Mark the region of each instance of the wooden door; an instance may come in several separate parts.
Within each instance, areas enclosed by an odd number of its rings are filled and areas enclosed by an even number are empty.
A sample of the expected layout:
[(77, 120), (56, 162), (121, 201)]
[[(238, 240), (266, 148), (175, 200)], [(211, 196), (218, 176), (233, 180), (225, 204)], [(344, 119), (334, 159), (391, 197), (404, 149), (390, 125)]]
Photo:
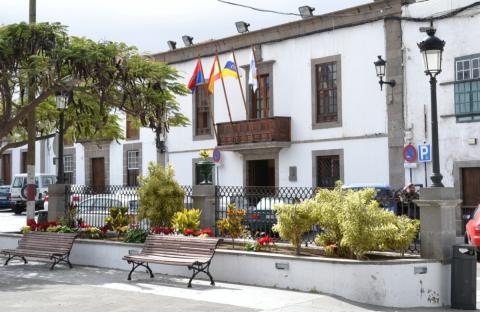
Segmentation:
[(92, 158), (92, 185), (96, 193), (102, 193), (105, 189), (105, 165), (104, 158)]
[(476, 207), (480, 204), (480, 167), (473, 168), (462, 168), (462, 177), (463, 199), (463, 209), (472, 209)]
[(2, 157), (2, 175), (3, 183), (6, 184), (11, 184), (11, 154), (3, 154)]

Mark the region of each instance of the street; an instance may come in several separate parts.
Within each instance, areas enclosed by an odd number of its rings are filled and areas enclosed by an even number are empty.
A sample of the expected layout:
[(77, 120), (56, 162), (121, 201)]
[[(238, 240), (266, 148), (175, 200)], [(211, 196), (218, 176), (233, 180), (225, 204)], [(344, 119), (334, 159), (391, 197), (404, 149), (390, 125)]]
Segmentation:
[(3, 209), (5, 210), (0, 210), (0, 232), (19, 232), (21, 228), (21, 227), (26, 225), (26, 216), (25, 212), (20, 215), (15, 215), (12, 211), (8, 209)]

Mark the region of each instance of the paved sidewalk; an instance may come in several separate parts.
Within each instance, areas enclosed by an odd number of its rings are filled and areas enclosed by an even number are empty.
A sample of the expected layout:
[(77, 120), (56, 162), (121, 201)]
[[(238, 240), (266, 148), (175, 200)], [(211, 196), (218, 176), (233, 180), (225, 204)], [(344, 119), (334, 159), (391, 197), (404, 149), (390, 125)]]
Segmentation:
[[(104, 312), (117, 311), (189, 311), (202, 312), (221, 311), (244, 312), (256, 311), (267, 312), (299, 312), (328, 311), (332, 312), (349, 311), (399, 311), (395, 309), (387, 309), (357, 304), (326, 295), (223, 283), (219, 283), (212, 288), (207, 281), (195, 280), (191, 289), (186, 287), (187, 279), (164, 276), (157, 274), (154, 279), (149, 279), (148, 274), (136, 273), (132, 281), (126, 281), (127, 271), (100, 268), (76, 266), (71, 270), (61, 265), (53, 271), (49, 271), (47, 263), (31, 261), (26, 266), (18, 261), (0, 268), (0, 299), (1, 311), (16, 312), (47, 312), (58, 311), (79, 312), (100, 311)], [(441, 309), (413, 309), (407, 311), (449, 311)]]

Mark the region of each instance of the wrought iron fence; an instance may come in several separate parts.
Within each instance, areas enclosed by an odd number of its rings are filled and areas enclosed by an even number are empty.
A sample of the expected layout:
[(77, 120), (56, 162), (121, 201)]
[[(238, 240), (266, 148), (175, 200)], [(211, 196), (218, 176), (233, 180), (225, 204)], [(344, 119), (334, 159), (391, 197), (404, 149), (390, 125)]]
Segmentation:
[[(272, 231), (272, 226), (277, 222), (275, 213), (273, 209), (275, 204), (288, 203), (297, 203), (313, 197), (316, 192), (316, 188), (312, 187), (267, 187), (221, 186), (217, 186), (215, 193), (215, 212), (216, 220), (220, 220), (227, 217), (227, 209), (229, 204), (235, 204), (237, 208), (245, 209), (245, 223), (251, 236), (256, 237), (264, 233), (276, 237), (279, 236)], [(307, 245), (313, 242), (315, 235), (319, 232), (319, 227), (315, 226), (310, 232), (305, 234), (304, 243)]]
[[(68, 206), (75, 207), (75, 218), (77, 222), (81, 222), (96, 227), (103, 227), (105, 224), (105, 218), (110, 214), (110, 208), (117, 207), (123, 207), (128, 208), (128, 214), (134, 222), (139, 205), (138, 186), (134, 186), (112, 185), (103, 187), (99, 189), (92, 186), (78, 185), (68, 185), (66, 195)], [(181, 186), (185, 192), (184, 204), (187, 209), (192, 208), (192, 186)], [(137, 223), (140, 228), (147, 230), (151, 227), (148, 220), (144, 220)]]

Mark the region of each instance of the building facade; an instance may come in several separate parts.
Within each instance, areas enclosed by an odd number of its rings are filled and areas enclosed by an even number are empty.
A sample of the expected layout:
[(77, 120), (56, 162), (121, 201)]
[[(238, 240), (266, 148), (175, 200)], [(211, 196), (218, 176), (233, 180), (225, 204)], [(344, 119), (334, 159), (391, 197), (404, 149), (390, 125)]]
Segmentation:
[[(199, 57), (207, 80), (216, 53), (222, 68), (234, 49), (241, 76), (242, 91), (236, 78), (224, 77), (228, 108), (221, 80), (216, 81), (213, 95), (208, 94), (206, 85), (198, 86), (195, 93), (178, 98), (183, 113), (190, 119), (192, 125), (171, 129), (166, 138), (165, 162), (174, 165), (180, 185), (199, 184), (199, 150), (219, 147), (221, 159), (216, 166), (213, 181), (219, 185), (248, 186), (314, 186), (331, 187), (338, 178), (347, 184), (360, 183), (389, 184), (394, 188), (401, 188), (408, 182), (430, 186), (431, 163), (417, 163), (416, 168), (405, 169), (402, 151), (405, 145), (430, 143), (430, 90), (417, 44), (427, 36), (418, 28), (430, 26), (430, 20), (437, 31), (437, 36), (446, 41), (442, 72), (438, 77), (438, 94), (441, 173), (445, 186), (454, 187), (468, 209), (480, 203), (480, 156), (478, 144), (480, 129), (480, 89), (478, 27), (480, 6), (473, 0), (439, 0), (419, 1), (392, 0), (373, 2), (365, 5), (217, 40), (210, 41), (152, 55), (156, 60), (166, 62), (177, 68), (186, 84), (190, 78)], [(134, 185), (138, 175), (146, 174), (149, 161), (158, 161), (155, 137), (150, 129), (133, 129), (124, 116), (123, 122), (127, 139), (122, 141), (80, 142), (65, 147), (65, 171), (70, 182), (82, 185)], [(1, 157), (0, 176), (6, 183), (14, 174), (22, 172), (25, 147), (6, 151)], [(53, 143), (51, 139), (37, 144), (37, 172), (55, 173)], [(395, 87), (386, 86), (380, 91), (373, 63), (380, 54), (387, 62), (386, 80), (395, 80)], [(255, 50), (259, 88), (254, 92), (249, 84), (250, 56), (253, 46)]]

